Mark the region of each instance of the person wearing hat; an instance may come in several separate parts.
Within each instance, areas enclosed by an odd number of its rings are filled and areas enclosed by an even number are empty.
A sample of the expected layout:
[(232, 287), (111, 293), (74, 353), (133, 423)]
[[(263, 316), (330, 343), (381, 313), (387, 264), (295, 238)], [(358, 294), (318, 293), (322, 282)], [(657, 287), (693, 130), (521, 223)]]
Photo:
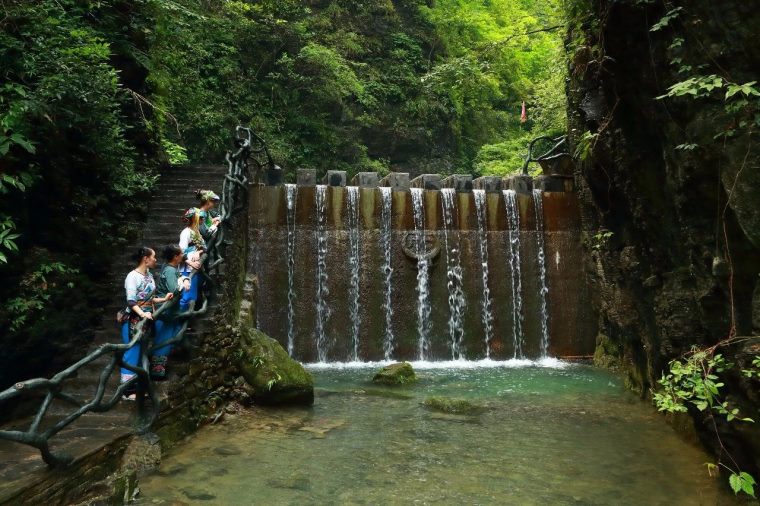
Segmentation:
[[(200, 231), (200, 209), (194, 207), (187, 210), (183, 216), (183, 220), (186, 224), (180, 235), (179, 246), (186, 258), (181, 275), (189, 278), (193, 272), (201, 268), (201, 256), (206, 248), (206, 243)], [(181, 312), (185, 312), (189, 307), (190, 302), (197, 300), (199, 287), (199, 276), (193, 275), (191, 278), (190, 288), (183, 291), (179, 306)]]
[(210, 190), (197, 189), (195, 193), (200, 202), (199, 210), (200, 212), (200, 221), (199, 230), (204, 239), (208, 241), (216, 232), (221, 219), (213, 214), (212, 211), (220, 200), (220, 197), (214, 192)]

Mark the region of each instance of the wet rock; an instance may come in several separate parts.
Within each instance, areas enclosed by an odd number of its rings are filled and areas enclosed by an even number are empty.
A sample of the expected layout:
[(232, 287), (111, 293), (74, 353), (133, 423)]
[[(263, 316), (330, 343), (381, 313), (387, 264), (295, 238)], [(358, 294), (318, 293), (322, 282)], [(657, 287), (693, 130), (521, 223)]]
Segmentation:
[(314, 395), (313, 379), (300, 363), (292, 359), (277, 341), (267, 336), (259, 330), (251, 328), (245, 328), (241, 333), (241, 356), (239, 364), (242, 375), (246, 381), (253, 389), (253, 398), (256, 403), (267, 405), (281, 405), (285, 404), (306, 405), (313, 405)]
[(433, 397), (426, 399), (422, 404), (429, 409), (443, 413), (462, 415), (474, 415), (482, 413), (484, 411), (484, 407), (473, 403), (464, 399), (459, 399), (443, 397)]
[(389, 365), (382, 368), (373, 378), (374, 383), (392, 386), (412, 383), (416, 381), (416, 375), (411, 365), (407, 362), (402, 362)]
[(144, 435), (134, 437), (125, 451), (122, 461), (122, 467), (124, 470), (141, 472), (158, 469), (161, 461), (161, 450), (159, 437), (152, 433), (148, 433)]
[(212, 500), (216, 498), (216, 496), (205, 491), (196, 489), (183, 489), (182, 492), (187, 498), (194, 500), (203, 501), (207, 501)]
[(325, 438), (326, 434), (334, 429), (344, 426), (346, 422), (340, 419), (334, 420), (324, 421), (310, 425), (304, 425), (297, 430), (312, 434), (313, 437), (319, 439)]
[(226, 446), (218, 447), (213, 450), (216, 454), (224, 456), (240, 455), (241, 451), (237, 448)]

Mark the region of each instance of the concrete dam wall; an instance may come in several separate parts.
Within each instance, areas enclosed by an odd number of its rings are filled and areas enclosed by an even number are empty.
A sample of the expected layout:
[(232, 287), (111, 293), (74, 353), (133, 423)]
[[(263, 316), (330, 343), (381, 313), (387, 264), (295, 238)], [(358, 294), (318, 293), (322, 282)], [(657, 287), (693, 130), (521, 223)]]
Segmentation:
[(344, 173), (330, 170), (319, 186), (314, 171), (299, 170), (297, 185), (263, 184), (254, 187), (250, 202), (251, 264), (248, 271), (256, 276), (255, 314), (259, 328), (276, 339), (297, 359), (306, 362), (397, 360), (507, 359), (574, 356), (593, 354), (595, 328), (583, 272), (578, 203), (570, 179), (553, 176), (497, 178), (483, 177), (423, 175), (411, 181), (405, 173), (391, 173), (380, 181), (375, 173), (359, 173), (347, 187)]

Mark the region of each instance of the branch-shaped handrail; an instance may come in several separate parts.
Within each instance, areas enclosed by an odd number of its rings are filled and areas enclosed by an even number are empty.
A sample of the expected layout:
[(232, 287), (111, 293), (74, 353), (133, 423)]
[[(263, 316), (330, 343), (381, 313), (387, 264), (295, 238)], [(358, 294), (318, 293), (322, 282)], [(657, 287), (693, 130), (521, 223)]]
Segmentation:
[[(528, 175), (528, 167), (531, 162), (537, 162), (553, 160), (565, 156), (570, 156), (566, 149), (567, 135), (563, 135), (558, 137), (544, 136), (538, 137), (530, 141), (522, 169), (522, 175)], [(534, 156), (534, 149), (537, 142), (549, 140), (552, 145), (548, 150), (538, 156)]]
[[(27, 430), (0, 430), (0, 438), (28, 445), (38, 449), (44, 462), (51, 467), (63, 466), (71, 462), (73, 457), (52, 452), (48, 440), (86, 413), (110, 411), (120, 400), (125, 391), (136, 382), (138, 389), (137, 403), (143, 422), (137, 429), (137, 433), (146, 433), (159, 416), (159, 402), (149, 372), (149, 356), (155, 349), (183, 342), (189, 319), (207, 313), (209, 300), (214, 296), (215, 284), (211, 276), (224, 260), (221, 251), (224, 245), (225, 233), (230, 226), (230, 218), (245, 207), (248, 196), (247, 187), (250, 177), (248, 161), (252, 153), (264, 153), (272, 166), (271, 157), (265, 142), (248, 128), (237, 126), (235, 133), (235, 151), (226, 153), (228, 169), (224, 177), (219, 216), (221, 220), (216, 232), (208, 242), (206, 251), (202, 257), (202, 268), (190, 274), (203, 276), (203, 302), (200, 309), (195, 310), (195, 301), (190, 302), (189, 308), (177, 316), (183, 322), (175, 336), (160, 345), (149, 346), (150, 335), (146, 327), (146, 317), (137, 323), (135, 332), (129, 343), (105, 343), (78, 361), (50, 378), (37, 378), (19, 382), (0, 393), (0, 404), (31, 391), (42, 391), (46, 392), (38, 410)], [(76, 375), (80, 369), (97, 360), (104, 355), (112, 356), (101, 372), (94, 396), (89, 401), (81, 402), (63, 391), (64, 381)], [(45, 430), (39, 430), (43, 420), (54, 399), (59, 399), (76, 406), (75, 410)], [(106, 397), (106, 386), (117, 365), (135, 373), (133, 377), (119, 385), (110, 397)], [(123, 362), (123, 353), (137, 345), (141, 346), (140, 366), (132, 366)], [(152, 314), (154, 318), (178, 303), (178, 290), (173, 298), (165, 303)], [(149, 414), (145, 413), (145, 396), (150, 400), (151, 408)], [(255, 139), (257, 147), (251, 146)]]

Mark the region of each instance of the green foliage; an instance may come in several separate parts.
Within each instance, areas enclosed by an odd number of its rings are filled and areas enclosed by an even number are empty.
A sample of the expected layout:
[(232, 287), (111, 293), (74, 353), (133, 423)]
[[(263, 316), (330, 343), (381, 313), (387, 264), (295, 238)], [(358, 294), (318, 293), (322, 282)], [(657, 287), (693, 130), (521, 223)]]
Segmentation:
[(756, 356), (753, 360), (751, 369), (746, 369), (742, 370), (742, 374), (748, 378), (760, 378), (760, 356)]
[(39, 264), (34, 271), (26, 275), (21, 281), (19, 295), (9, 300), (4, 309), (9, 318), (11, 332), (17, 331), (33, 316), (40, 320), (45, 320), (45, 313), (47, 303), (51, 300), (51, 293), (56, 287), (64, 286), (68, 289), (74, 289), (73, 275), (78, 274), (78, 269), (71, 268), (60, 262), (53, 262)]
[(585, 131), (578, 140), (574, 156), (581, 161), (587, 160), (590, 156), (599, 137), (599, 133), (597, 132), (593, 133), (589, 131)]
[(277, 383), (278, 382), (282, 380), (281, 376), (278, 372), (274, 371), (275, 377), (268, 380), (266, 384), (267, 391), (271, 391), (271, 390)]
[[(683, 359), (670, 361), (668, 372), (663, 374), (659, 382), (660, 390), (653, 393), (653, 400), (659, 411), (674, 413), (679, 412), (687, 412), (689, 404), (701, 412), (705, 412), (710, 416), (720, 415), (728, 422), (736, 421), (754, 423), (753, 419), (741, 416), (738, 408), (732, 406), (723, 398), (721, 390), (724, 385), (720, 375), (736, 367), (712, 348), (704, 350), (695, 349)], [(729, 470), (729, 483), (734, 493), (743, 492), (754, 497), (755, 478), (745, 472), (731, 468), (719, 462), (718, 464), (710, 464), (707, 469), (714, 469), (719, 465)], [(760, 376), (760, 355), (752, 361), (752, 368), (741, 372), (746, 376), (751, 378)]]
[(592, 236), (593, 241), (592, 248), (593, 249), (598, 251), (602, 249), (606, 248), (609, 242), (614, 235), (614, 232), (608, 231), (600, 231)]
[(474, 162), (474, 173), (484, 175), (499, 175), (504, 176), (521, 172), (527, 150), (527, 145), (533, 136), (525, 132), (521, 135), (517, 135), (500, 143), (483, 145), (479, 150)]
[(679, 17), (679, 16), (683, 10), (683, 7), (677, 7), (670, 10), (656, 23), (650, 28), (650, 32), (655, 32), (663, 29), (669, 26), (673, 20)]
[[(453, 125), (462, 140), (465, 156), (474, 158), (474, 172), (484, 174), (504, 174), (513, 170), (514, 156), (510, 153), (504, 163), (491, 163), (495, 151), (515, 146), (515, 137), (533, 137), (563, 133), (566, 129), (566, 98), (564, 92), (566, 67), (560, 29), (564, 22), (559, 2), (550, 0), (525, 2), (498, 0), (486, 4), (477, 0), (441, 0), (420, 9), (436, 27), (441, 44), (450, 57), (441, 59), (422, 79), (430, 92), (446, 97), (454, 109)], [(529, 121), (524, 125), (520, 123), (520, 104), (524, 99), (528, 105)]]
[(755, 498), (754, 490), (754, 486), (756, 483), (752, 476), (745, 472), (738, 473), (732, 473), (729, 477), (729, 485), (736, 495), (741, 491), (750, 496)]
[(0, 263), (7, 263), (7, 259), (6, 252), (15, 252), (19, 250), (15, 240), (21, 236), (12, 232), (15, 230), (15, 225), (12, 219), (6, 215), (0, 215)]
[(169, 163), (172, 165), (186, 165), (189, 161), (187, 151), (183, 146), (176, 144), (165, 138), (161, 140), (162, 147), (168, 158)]
[(656, 98), (661, 99), (670, 97), (691, 96), (696, 98), (709, 96), (714, 91), (723, 87), (726, 83), (722, 78), (713, 74), (708, 76), (696, 76), (676, 83), (670, 86), (667, 93)]
[[(482, 146), (497, 145), (528, 132), (532, 136), (565, 132), (564, 61), (560, 30), (536, 31), (562, 25), (558, 0), (537, 0), (523, 3), (501, 0), (485, 6), (480, 2), (437, 2), (432, 5), (413, 0), (360, 3), (344, 0), (332, 0), (310, 8), (296, 1), (256, 3), (230, 2), (209, 4), (198, 0), (155, 3), (156, 24), (151, 36), (149, 80), (156, 91), (150, 100), (159, 109), (171, 112), (178, 122), (179, 140), (162, 115), (157, 115), (154, 127), (164, 136), (187, 147), (188, 157), (195, 161), (218, 159), (228, 144), (229, 131), (242, 117), (249, 120), (268, 141), (276, 160), (291, 173), (297, 167), (387, 171), (391, 165), (406, 171), (404, 165), (433, 152), (455, 171), (482, 172), (474, 162)], [(528, 101), (530, 122), (519, 125), (520, 101)]]

